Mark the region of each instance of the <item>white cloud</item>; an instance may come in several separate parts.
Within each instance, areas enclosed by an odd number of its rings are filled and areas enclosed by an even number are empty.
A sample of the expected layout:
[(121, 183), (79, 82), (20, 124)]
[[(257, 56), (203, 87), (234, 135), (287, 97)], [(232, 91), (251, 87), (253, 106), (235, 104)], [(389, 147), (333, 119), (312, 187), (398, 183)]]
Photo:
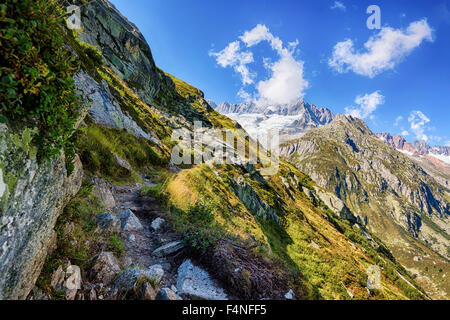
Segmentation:
[(254, 82), (255, 74), (250, 72), (246, 65), (254, 62), (253, 55), (252, 53), (247, 51), (241, 52), (240, 49), (240, 45), (239, 41), (234, 41), (221, 51), (216, 53), (211, 51), (208, 55), (216, 57), (216, 60), (219, 65), (224, 68), (229, 66), (233, 67), (235, 71), (241, 75), (243, 85), (244, 84), (250, 84)]
[[(304, 61), (294, 59), (294, 53), (299, 44), (298, 40), (289, 43), (285, 47), (282, 40), (272, 34), (268, 28), (264, 25), (259, 24), (251, 30), (245, 32), (239, 38), (246, 47), (250, 48), (264, 41), (268, 42), (270, 46), (279, 56), (279, 60), (271, 63), (269, 58), (263, 58), (263, 66), (269, 71), (270, 75), (269, 79), (259, 81), (255, 86), (257, 92), (253, 95), (249, 94), (248, 90), (240, 89), (237, 95), (247, 101), (252, 100), (261, 105), (278, 104), (285, 104), (290, 103), (303, 97), (309, 85), (308, 81), (304, 79)], [(210, 52), (210, 55), (215, 57), (218, 64), (222, 67), (233, 67), (235, 71), (241, 75), (243, 85), (248, 85), (253, 84), (256, 77), (256, 73), (250, 71), (247, 65), (253, 62), (253, 54), (249, 51), (241, 51), (239, 44), (239, 40), (230, 43), (225, 49), (217, 53)]]
[(404, 129), (401, 133), (402, 136), (405, 137), (409, 135), (409, 132), (405, 130)]
[(334, 4), (329, 8), (333, 10), (336, 9), (338, 9), (344, 11), (346, 11), (346, 7), (342, 2), (338, 1), (334, 1)]
[(420, 111), (415, 110), (411, 112), (410, 116), (408, 117), (408, 121), (410, 124), (411, 131), (413, 132), (418, 140), (428, 141), (429, 137), (425, 134), (425, 130), (427, 129), (427, 125), (430, 121), (430, 120), (425, 114)]
[(297, 61), (289, 54), (283, 54), (279, 61), (272, 64), (270, 68), (272, 75), (270, 79), (258, 83), (257, 88), (259, 95), (258, 103), (267, 105), (272, 104), (286, 104), (294, 101), (304, 96), (305, 91), (308, 86), (308, 82), (303, 79), (303, 61)]
[(446, 142), (445, 145), (445, 146), (450, 147), (450, 140)]
[(369, 117), (373, 119), (372, 114), (380, 104), (384, 104), (384, 99), (385, 101), (383, 94), (382, 96), (378, 90), (370, 94), (366, 94), (363, 96), (357, 96), (354, 102), (360, 106), (358, 108), (352, 107), (346, 107), (345, 110), (346, 114), (362, 119)]
[(338, 43), (334, 46), (333, 55), (328, 62), (329, 66), (341, 74), (349, 71), (372, 78), (384, 71), (392, 69), (406, 56), (409, 54), (425, 40), (432, 42), (432, 30), (425, 19), (410, 23), (406, 30), (396, 29), (389, 27), (383, 27), (378, 34), (371, 36), (364, 45), (365, 52), (355, 50), (353, 41), (349, 39)]
[(237, 95), (241, 98), (247, 102), (252, 100), (252, 96), (242, 88), (238, 91)]
[(398, 126), (403, 119), (403, 117), (401, 116), (399, 116), (395, 119), (394, 126)]

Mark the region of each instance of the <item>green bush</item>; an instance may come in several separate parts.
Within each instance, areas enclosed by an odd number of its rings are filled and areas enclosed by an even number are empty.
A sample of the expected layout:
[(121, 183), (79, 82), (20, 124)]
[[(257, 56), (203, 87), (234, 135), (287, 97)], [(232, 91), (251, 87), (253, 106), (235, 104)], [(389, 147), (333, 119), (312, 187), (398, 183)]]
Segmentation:
[(185, 218), (186, 219), (185, 224), (187, 227), (184, 233), (184, 242), (191, 247), (197, 250), (204, 250), (217, 244), (220, 239), (224, 237), (224, 232), (220, 225), (215, 220), (215, 218), (210, 208), (201, 202), (197, 202), (195, 205), (190, 207)]
[(4, 0), (0, 7), (0, 58), (2, 62), (0, 69), (0, 106), (1, 120), (16, 123), (25, 126), (38, 127), (39, 131), (33, 136), (33, 141), (39, 147), (39, 156), (45, 158), (51, 158), (59, 154), (60, 150), (69, 146), (66, 142), (72, 133), (76, 117), (76, 100), (73, 90), (74, 85), (72, 75), (76, 69), (75, 57), (65, 45), (62, 39), (64, 18), (64, 10), (56, 0)]

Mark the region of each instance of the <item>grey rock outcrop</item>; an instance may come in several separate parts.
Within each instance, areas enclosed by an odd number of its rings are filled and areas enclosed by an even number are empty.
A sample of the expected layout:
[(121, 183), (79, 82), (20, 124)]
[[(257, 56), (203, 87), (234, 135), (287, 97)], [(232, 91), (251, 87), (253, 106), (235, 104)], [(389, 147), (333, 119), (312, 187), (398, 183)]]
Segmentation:
[(97, 215), (96, 221), (98, 228), (102, 231), (106, 233), (112, 233), (119, 232), (121, 227), (121, 223), (117, 216), (115, 214), (111, 213), (104, 213), (98, 216)]
[(343, 219), (354, 223), (358, 220), (357, 219), (351, 212), (342, 200), (332, 193), (326, 192), (317, 187), (313, 188), (315, 189), (316, 193), (323, 202), (334, 212)]
[(95, 281), (102, 283), (106, 285), (110, 284), (117, 274), (119, 274), (121, 270), (119, 262), (112, 252), (102, 252), (95, 257), (93, 265), (91, 269), (92, 274)]
[(119, 216), (119, 217), (121, 221), (121, 229), (124, 231), (140, 231), (144, 230), (144, 228), (137, 217), (134, 214), (130, 209), (129, 209), (122, 211)]
[(40, 164), (35, 157), (19, 152), (20, 148), (12, 142), (11, 137), (15, 133), (5, 125), (0, 124), (0, 169), (2, 176), (0, 202), (0, 299), (25, 299), (34, 286), (35, 282), (39, 275), (47, 254), (54, 246), (56, 239), (54, 228), (57, 219), (66, 204), (79, 190), (82, 180), (82, 164), (76, 157), (74, 170), (71, 175), (67, 174), (64, 155), (62, 154), (55, 159)]
[(184, 244), (180, 241), (175, 241), (168, 243), (154, 250), (152, 254), (155, 256), (160, 257), (161, 257), (175, 253), (183, 248), (184, 248)]
[(125, 18), (109, 1), (94, 1), (85, 6), (81, 12), (83, 24), (83, 31), (79, 36), (84, 41), (96, 46), (101, 50), (105, 64), (110, 68), (123, 80), (136, 90), (137, 94), (148, 104), (152, 103), (154, 97), (161, 88), (161, 78), (154, 62), (150, 48), (142, 35), (136, 26)]
[(267, 220), (273, 220), (278, 224), (282, 224), (278, 217), (276, 211), (272, 208), (260, 198), (256, 192), (244, 178), (241, 176), (236, 180), (232, 179), (232, 188), (235, 193), (239, 198), (253, 214)]
[(119, 129), (124, 129), (128, 132), (139, 138), (144, 138), (148, 140), (152, 140), (152, 137), (140, 128), (134, 120), (127, 114), (123, 112), (119, 104), (109, 91), (108, 84), (104, 81), (100, 84), (84, 71), (81, 71), (74, 76), (75, 85), (82, 94), (88, 97), (92, 100), (92, 106), (89, 110), (89, 114), (96, 123), (106, 126)]
[(221, 287), (217, 286), (206, 271), (192, 264), (192, 263), (189, 259), (184, 261), (178, 270), (177, 283), (177, 292), (181, 297), (191, 299), (220, 300), (226, 300), (229, 298)]

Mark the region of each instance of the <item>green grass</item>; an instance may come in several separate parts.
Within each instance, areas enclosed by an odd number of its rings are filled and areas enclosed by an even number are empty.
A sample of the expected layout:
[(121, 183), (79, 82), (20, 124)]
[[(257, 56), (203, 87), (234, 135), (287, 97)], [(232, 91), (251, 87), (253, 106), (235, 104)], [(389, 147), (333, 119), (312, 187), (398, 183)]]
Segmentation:
[(109, 240), (108, 245), (108, 249), (114, 253), (118, 258), (123, 257), (125, 252), (125, 245), (123, 241), (120, 237), (120, 236), (116, 234), (112, 234)]
[[(136, 172), (144, 170), (146, 166), (161, 165), (168, 162), (167, 156), (156, 146), (151, 142), (143, 138), (138, 139), (131, 134), (123, 130), (108, 128), (93, 124), (88, 125), (88, 126), (81, 128), (77, 135), (77, 146), (85, 171), (89, 174), (95, 176), (100, 176), (112, 181), (118, 182), (131, 181), (139, 181), (140, 177)], [(128, 161), (134, 170), (131, 172), (117, 165), (114, 159), (114, 154)]]

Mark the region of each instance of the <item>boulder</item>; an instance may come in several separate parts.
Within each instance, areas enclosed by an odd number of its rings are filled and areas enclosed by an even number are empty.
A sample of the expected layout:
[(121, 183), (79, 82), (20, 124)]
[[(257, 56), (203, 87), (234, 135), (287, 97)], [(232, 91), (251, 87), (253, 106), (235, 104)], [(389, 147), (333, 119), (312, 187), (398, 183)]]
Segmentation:
[(294, 297), (293, 290), (291, 289), (285, 294), (285, 298), (288, 300), (292, 300)]
[(151, 284), (147, 282), (145, 282), (139, 289), (138, 298), (142, 300), (155, 300), (157, 293)]
[(187, 258), (178, 269), (177, 284), (177, 291), (180, 296), (184, 298), (191, 299), (220, 300), (227, 300), (228, 298), (223, 289), (217, 286), (206, 271), (192, 264), (192, 262)]
[(92, 273), (94, 278), (96, 282), (100, 282), (107, 285), (112, 282), (112, 281), (121, 270), (118, 261), (112, 252), (101, 252), (95, 259), (92, 269)]
[(150, 279), (155, 285), (159, 285), (164, 275), (164, 271), (162, 266), (158, 264), (157, 265), (153, 265), (148, 268), (145, 272), (145, 276)]
[(120, 229), (121, 225), (120, 221), (116, 215), (112, 213), (104, 213), (97, 216), (96, 221), (98, 228), (102, 231), (107, 233), (111, 233), (120, 232)]
[(153, 220), (151, 224), (151, 228), (156, 231), (160, 229), (162, 225), (165, 221), (165, 220), (161, 218), (157, 218)]
[(117, 289), (118, 297), (121, 298), (135, 298), (145, 300), (154, 300), (156, 296), (155, 285), (152, 280), (151, 276), (155, 277), (156, 274), (160, 274), (156, 265), (150, 270), (144, 271), (138, 268), (128, 269), (122, 272), (116, 279), (113, 286), (116, 291)]
[(101, 179), (94, 179), (94, 182), (95, 186), (93, 190), (93, 195), (100, 199), (100, 200), (102, 204), (106, 210), (110, 210), (114, 208), (116, 205), (115, 199), (112, 192), (112, 188), (111, 184)]
[(184, 248), (184, 244), (180, 241), (175, 241), (164, 245), (154, 250), (152, 254), (155, 256), (160, 257), (172, 254)]
[(114, 159), (117, 165), (121, 167), (130, 172), (132, 171), (132, 168), (130, 164), (124, 159), (116, 155), (114, 155)]
[(68, 263), (64, 268), (60, 265), (55, 271), (52, 276), (51, 281), (51, 287), (56, 291), (64, 291), (66, 300), (74, 300), (77, 294), (77, 292), (81, 287), (81, 272), (79, 267), (75, 265)]
[(121, 229), (124, 231), (140, 231), (144, 230), (144, 228), (137, 217), (134, 214), (130, 209), (129, 209), (122, 211), (119, 216), (119, 217), (121, 221)]
[(124, 295), (134, 290), (142, 273), (142, 270), (135, 268), (131, 269), (127, 269), (120, 274), (116, 279), (114, 282), (114, 287), (118, 290), (119, 294)]

